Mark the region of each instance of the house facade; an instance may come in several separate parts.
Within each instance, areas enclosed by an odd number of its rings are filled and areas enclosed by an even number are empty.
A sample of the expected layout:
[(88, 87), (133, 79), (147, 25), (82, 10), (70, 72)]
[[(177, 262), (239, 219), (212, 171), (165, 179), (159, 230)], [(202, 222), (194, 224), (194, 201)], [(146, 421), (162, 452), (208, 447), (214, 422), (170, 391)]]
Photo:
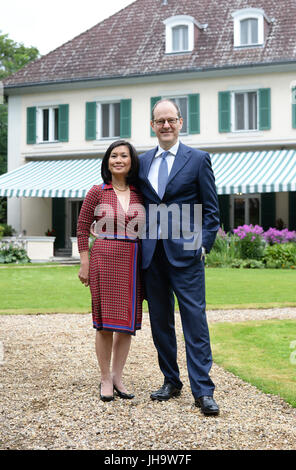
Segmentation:
[(120, 138), (128, 139), (140, 153), (156, 146), (157, 142), (150, 127), (151, 109), (158, 99), (167, 97), (175, 100), (180, 107), (184, 121), (181, 139), (184, 144), (210, 152), (216, 179), (222, 224), (226, 231), (245, 223), (261, 224), (265, 229), (283, 224), (290, 229), (296, 229), (296, 34), (295, 24), (296, 4), (291, 0), (231, 0), (215, 2), (186, 0), (137, 0), (129, 6), (47, 55), (29, 65), (4, 81), (4, 92), (8, 102), (8, 173), (0, 178), (0, 195), (8, 197), (8, 223), (27, 237), (43, 237), (47, 231), (54, 230), (55, 250), (70, 250), (76, 234), (76, 222), (84, 196), (90, 187), (101, 182), (100, 169), (101, 158), (111, 142)]

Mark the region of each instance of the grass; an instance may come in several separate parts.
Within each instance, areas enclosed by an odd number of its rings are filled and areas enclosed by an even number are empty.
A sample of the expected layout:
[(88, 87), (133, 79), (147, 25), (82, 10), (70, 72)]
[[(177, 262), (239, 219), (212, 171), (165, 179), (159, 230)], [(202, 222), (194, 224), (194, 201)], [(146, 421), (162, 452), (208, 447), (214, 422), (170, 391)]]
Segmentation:
[(265, 393), (278, 395), (296, 408), (296, 366), (292, 358), (293, 349), (295, 350), (296, 346), (291, 349), (291, 343), (296, 340), (296, 320), (266, 320), (237, 323), (215, 323), (210, 325), (211, 342), (214, 361), (222, 367), (240, 377), (245, 381), (254, 385)]
[[(0, 265), (0, 313), (77, 313), (90, 312), (90, 296), (89, 289), (84, 287), (79, 281), (77, 277), (79, 266), (29, 265)], [(262, 270), (221, 268), (206, 268), (206, 296), (208, 309), (235, 308), (260, 308), (296, 306), (296, 270), (266, 269)], [(147, 305), (144, 301), (144, 310), (147, 311)]]

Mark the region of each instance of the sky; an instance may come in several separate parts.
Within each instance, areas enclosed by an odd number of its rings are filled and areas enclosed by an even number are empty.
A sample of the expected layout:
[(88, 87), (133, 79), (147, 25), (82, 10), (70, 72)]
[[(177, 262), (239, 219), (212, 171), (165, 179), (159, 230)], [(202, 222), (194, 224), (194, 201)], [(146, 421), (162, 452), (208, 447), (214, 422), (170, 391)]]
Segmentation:
[(0, 14), (0, 34), (8, 34), (8, 37), (15, 42), (22, 43), (27, 47), (35, 46), (42, 55), (46, 54), (110, 16), (127, 6), (136, 0), (51, 0), (48, 2), (37, 0), (5, 0), (1, 1)]

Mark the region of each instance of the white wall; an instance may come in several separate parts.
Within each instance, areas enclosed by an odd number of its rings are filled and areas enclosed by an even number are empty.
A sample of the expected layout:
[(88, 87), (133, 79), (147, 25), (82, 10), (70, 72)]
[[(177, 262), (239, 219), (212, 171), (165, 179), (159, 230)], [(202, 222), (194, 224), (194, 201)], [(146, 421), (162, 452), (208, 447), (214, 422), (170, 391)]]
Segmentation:
[(45, 236), (45, 232), (49, 229), (52, 229), (52, 198), (21, 198), (21, 206), (22, 212), (21, 223), (22, 231), (25, 231), (25, 236)]

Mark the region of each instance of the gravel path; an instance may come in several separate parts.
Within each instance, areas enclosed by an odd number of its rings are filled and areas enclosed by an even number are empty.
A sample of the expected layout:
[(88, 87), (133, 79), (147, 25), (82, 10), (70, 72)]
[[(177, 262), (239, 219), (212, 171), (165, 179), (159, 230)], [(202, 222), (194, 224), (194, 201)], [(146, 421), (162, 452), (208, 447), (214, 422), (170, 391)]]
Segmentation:
[[(216, 385), (215, 397), (222, 411), (218, 417), (204, 417), (199, 409), (194, 406), (187, 377), (185, 353), (179, 316), (176, 315), (181, 376), (184, 384), (181, 397), (164, 403), (152, 402), (149, 397), (150, 392), (158, 388), (162, 382), (151, 337), (148, 315), (144, 315), (143, 328), (132, 341), (132, 348), (125, 371), (125, 381), (128, 388), (136, 394), (136, 399), (129, 401), (117, 399), (110, 403), (104, 403), (97, 398), (99, 377), (94, 348), (95, 332), (92, 328), (90, 315), (55, 314), (51, 315), (32, 315), (0, 316), (0, 340), (4, 350), (4, 360), (0, 368), (0, 449), (83, 449), (106, 450), (206, 450), (221, 449), (225, 450), (278, 449), (289, 450), (296, 449), (296, 411), (277, 396), (266, 395), (214, 364), (211, 375)], [(296, 309), (283, 309), (232, 311), (208, 311), (208, 321), (240, 321), (263, 318), (296, 318)]]

